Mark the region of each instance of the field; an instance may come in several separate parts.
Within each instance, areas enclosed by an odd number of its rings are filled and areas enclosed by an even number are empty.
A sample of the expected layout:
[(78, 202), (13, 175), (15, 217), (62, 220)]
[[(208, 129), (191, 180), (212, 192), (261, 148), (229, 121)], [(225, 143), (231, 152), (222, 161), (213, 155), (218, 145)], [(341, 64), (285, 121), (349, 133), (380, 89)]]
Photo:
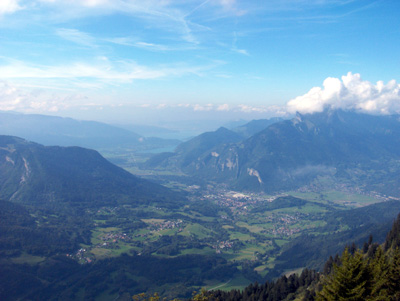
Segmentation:
[[(92, 214), (96, 226), (92, 231), (91, 245), (83, 245), (72, 257), (84, 264), (103, 259), (128, 254), (136, 256), (150, 255), (162, 258), (174, 258), (184, 255), (218, 256), (237, 266), (239, 273), (233, 275), (228, 282), (207, 284), (206, 289), (218, 288), (223, 289), (242, 288), (255, 279), (265, 279), (276, 268), (277, 260), (283, 250), (292, 240), (305, 234), (314, 235), (328, 234), (326, 227), (326, 215), (333, 212), (344, 211), (378, 202), (379, 201), (369, 196), (343, 193), (338, 191), (328, 191), (320, 193), (292, 191), (274, 196), (240, 194), (213, 187), (191, 196), (190, 203), (179, 210), (171, 211), (165, 209), (143, 206), (134, 208), (128, 206), (111, 208), (105, 207)], [(339, 231), (345, 231), (350, 227), (339, 222)], [(22, 261), (41, 260), (38, 258), (21, 258)]]

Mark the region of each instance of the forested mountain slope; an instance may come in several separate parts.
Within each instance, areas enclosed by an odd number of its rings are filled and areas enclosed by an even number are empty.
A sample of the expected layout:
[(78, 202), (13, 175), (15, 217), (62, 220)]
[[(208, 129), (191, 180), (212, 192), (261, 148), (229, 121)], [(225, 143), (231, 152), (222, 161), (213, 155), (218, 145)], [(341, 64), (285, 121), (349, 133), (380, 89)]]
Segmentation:
[[(220, 144), (193, 157), (184, 166), (175, 164), (188, 174), (203, 178), (226, 183), (235, 189), (272, 192), (293, 189), (309, 184), (323, 176), (335, 183), (347, 184), (361, 189), (378, 191), (397, 196), (400, 195), (398, 172), (400, 171), (400, 119), (399, 115), (385, 116), (376, 116), (346, 111), (337, 110), (303, 115), (299, 114), (291, 120), (287, 120), (275, 123), (246, 140), (238, 143)], [(185, 153), (180, 153), (179, 157), (185, 157)]]
[(97, 151), (76, 147), (48, 147), (11, 136), (0, 136), (0, 198), (25, 204), (32, 204), (53, 207), (62, 204), (70, 206), (85, 206), (106, 204), (111, 205), (127, 203), (132, 204), (150, 204), (168, 207), (173, 207), (184, 201), (182, 196), (160, 185), (141, 179), (114, 165), (105, 159)]
[(208, 132), (204, 133), (178, 145), (174, 153), (164, 153), (156, 155), (147, 162), (146, 166), (151, 168), (164, 167), (175, 169), (177, 168), (186, 170), (196, 168), (196, 164), (198, 163), (200, 157), (205, 153), (213, 155), (213, 149), (221, 145), (239, 142), (239, 141), (243, 140), (243, 136), (235, 132), (222, 127), (213, 132)]
[(244, 138), (248, 138), (264, 130), (269, 126), (274, 123), (278, 122), (283, 121), (283, 119), (278, 117), (273, 117), (275, 118), (265, 119), (253, 120), (243, 125), (233, 128), (232, 131), (237, 133), (240, 134)]

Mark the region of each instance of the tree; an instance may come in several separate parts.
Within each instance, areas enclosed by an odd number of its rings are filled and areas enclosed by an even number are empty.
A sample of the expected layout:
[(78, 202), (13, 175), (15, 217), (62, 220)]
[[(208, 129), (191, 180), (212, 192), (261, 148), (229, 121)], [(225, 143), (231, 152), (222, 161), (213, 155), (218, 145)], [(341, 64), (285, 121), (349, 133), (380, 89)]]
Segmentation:
[(380, 245), (376, 250), (374, 258), (370, 262), (372, 278), (371, 299), (374, 300), (388, 300), (389, 290), (389, 265), (387, 257)]
[(386, 238), (385, 245), (385, 251), (386, 251), (390, 248), (396, 249), (394, 248), (400, 247), (400, 213), (397, 218), (394, 222), (392, 228), (388, 234)]
[(391, 298), (393, 300), (400, 300), (400, 252), (399, 248), (396, 248), (393, 252), (392, 258), (389, 265), (388, 277), (388, 281), (387, 285), (388, 289), (388, 294)]
[(317, 296), (317, 300), (365, 300), (370, 293), (370, 272), (368, 266), (361, 253), (357, 250), (352, 256), (347, 248), (346, 248), (341, 257), (341, 265), (334, 264), (334, 270), (332, 275), (327, 277), (325, 284)]

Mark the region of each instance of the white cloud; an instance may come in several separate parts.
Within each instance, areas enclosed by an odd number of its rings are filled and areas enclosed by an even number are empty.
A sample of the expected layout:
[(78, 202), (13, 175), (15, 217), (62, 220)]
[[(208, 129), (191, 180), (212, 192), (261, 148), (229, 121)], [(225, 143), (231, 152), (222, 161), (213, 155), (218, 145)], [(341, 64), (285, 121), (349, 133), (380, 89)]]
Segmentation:
[(246, 113), (257, 112), (267, 112), (268, 110), (268, 108), (264, 107), (258, 107), (247, 105), (241, 104), (239, 105), (238, 106), (239, 110)]
[(5, 81), (0, 81), (0, 110), (8, 111), (10, 110), (28, 113), (35, 112), (33, 113), (48, 112), (56, 112), (62, 109), (66, 109), (72, 105), (81, 104), (85, 97), (77, 94), (63, 95), (59, 93), (55, 94), (45, 93), (40, 90), (29, 90), (22, 89)]
[(376, 114), (387, 114), (400, 113), (400, 85), (394, 79), (385, 84), (379, 80), (376, 84), (362, 80), (360, 74), (353, 74), (350, 72), (346, 75), (341, 77), (341, 80), (337, 78), (327, 78), (323, 83), (323, 88), (319, 87), (314, 87), (307, 93), (301, 96), (296, 97), (288, 102), (287, 108), (290, 113), (300, 112), (301, 113), (308, 113), (321, 112), (325, 109), (331, 108), (333, 109), (356, 110)]
[(95, 40), (93, 37), (86, 33), (75, 29), (61, 28), (56, 31), (57, 35), (66, 40), (85, 46), (92, 47), (96, 47)]
[(163, 109), (168, 107), (168, 105), (164, 103), (160, 104), (155, 108), (159, 109)]
[(219, 62), (210, 65), (200, 66), (189, 66), (185, 64), (180, 64), (156, 67), (150, 67), (138, 64), (132, 61), (112, 61), (105, 57), (100, 57), (90, 63), (86, 62), (74, 62), (69, 64), (57, 65), (37, 65), (27, 64), (21, 61), (15, 60), (7, 60), (8, 64), (0, 65), (0, 79), (19, 79), (23, 78), (28, 79), (82, 79), (82, 78), (95, 80), (108, 81), (110, 84), (115, 83), (128, 83), (134, 80), (143, 79), (157, 79), (172, 76), (194, 75), (201, 76), (203, 72), (213, 68), (219, 64)]
[(19, 0), (1, 0), (0, 3), (0, 16), (6, 14), (11, 14), (17, 11), (22, 9), (22, 8), (19, 4)]
[(201, 104), (196, 104), (193, 106), (193, 110), (196, 111), (210, 111), (214, 110), (214, 106), (213, 104), (199, 105)]
[(142, 1), (138, 0), (56, 0), (52, 1), (46, 0), (38, 0), (45, 6), (53, 9), (54, 14), (49, 17), (56, 23), (72, 19), (82, 18), (88, 16), (100, 15), (121, 14), (128, 15), (146, 22), (146, 27), (160, 29), (173, 35), (178, 39), (186, 43), (196, 45), (199, 43), (194, 33), (195, 29), (202, 26), (191, 22), (185, 18), (184, 8), (188, 5), (177, 1), (151, 0)]
[(227, 104), (221, 104), (223, 105), (219, 105), (216, 109), (218, 111), (229, 111), (230, 109), (229, 105)]
[(238, 54), (242, 54), (248, 56), (249, 56), (249, 54), (247, 50), (243, 49), (232, 48), (234, 49), (231, 49), (235, 52), (240, 53)]

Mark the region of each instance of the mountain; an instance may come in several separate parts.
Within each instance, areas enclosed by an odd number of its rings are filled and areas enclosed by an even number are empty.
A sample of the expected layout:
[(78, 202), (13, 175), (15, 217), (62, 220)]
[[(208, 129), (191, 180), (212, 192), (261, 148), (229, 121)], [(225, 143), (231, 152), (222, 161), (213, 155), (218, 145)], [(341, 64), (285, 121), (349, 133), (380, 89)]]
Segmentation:
[(243, 125), (234, 128), (231, 130), (239, 134), (245, 138), (248, 138), (265, 129), (270, 125), (274, 123), (282, 121), (284, 119), (278, 117), (267, 119), (253, 120)]
[(152, 204), (164, 207), (173, 207), (184, 200), (181, 196), (160, 185), (141, 179), (114, 165), (105, 159), (97, 151), (76, 147), (45, 146), (27, 141), (20, 138), (9, 136), (0, 136), (0, 199), (26, 204), (52, 207), (56, 206), (91, 206), (125, 204), (137, 205), (142, 204)]
[(149, 137), (156, 137), (163, 138), (167, 136), (167, 137), (171, 135), (177, 134), (179, 132), (176, 130), (172, 130), (164, 127), (154, 126), (143, 125), (131, 124), (115, 124), (116, 127), (128, 130), (137, 133), (142, 136)]
[[(400, 196), (398, 173), (400, 169), (400, 119), (399, 115), (383, 116), (378, 116), (338, 110), (304, 115), (298, 114), (295, 118), (274, 123), (265, 129), (242, 142), (216, 145), (212, 150), (204, 148), (204, 152), (195, 158), (181, 151), (178, 156), (188, 158), (184, 165), (179, 166), (187, 173), (215, 181), (226, 182), (236, 189), (265, 191), (270, 192), (297, 188), (311, 183), (315, 180), (324, 177), (330, 179), (334, 184), (339, 180), (343, 184), (355, 185), (361, 189), (373, 190), (396, 196)], [(177, 150), (174, 155), (178, 154)]]
[(219, 162), (210, 162), (207, 167), (217, 168), (217, 173), (223, 173), (223, 168), (219, 168), (225, 158), (225, 167), (234, 157), (239, 163), (234, 169), (236, 176), (236, 185), (242, 188), (250, 187), (263, 190), (286, 189), (305, 184), (316, 177), (323, 175), (335, 175), (340, 176), (341, 172), (346, 177), (347, 170), (353, 170), (360, 167), (364, 171), (371, 168), (371, 163), (379, 161), (374, 168), (385, 169), (392, 160), (397, 160), (400, 155), (400, 124), (398, 116), (376, 116), (340, 111), (331, 111), (316, 114), (298, 115), (292, 120), (276, 123), (233, 148), (221, 150), (221, 154)]
[(78, 146), (96, 149), (106, 149), (124, 147), (139, 147), (144, 149), (153, 148), (161, 148), (169, 146), (175, 146), (180, 142), (176, 140), (166, 140), (159, 138), (146, 138), (134, 132), (114, 126), (103, 123), (91, 121), (84, 121), (61, 117), (30, 114), (13, 113), (0, 111), (0, 134), (16, 136), (32, 141), (46, 145), (74, 146)]
[(174, 153), (165, 153), (156, 155), (147, 162), (147, 166), (152, 167), (161, 166), (177, 166), (184, 169), (188, 168), (188, 165), (196, 165), (198, 159), (202, 154), (207, 153), (213, 154), (212, 150), (218, 146), (230, 143), (235, 143), (240, 141), (244, 138), (236, 133), (223, 127), (213, 132), (207, 132), (193, 138), (188, 141), (182, 143), (176, 148)]

